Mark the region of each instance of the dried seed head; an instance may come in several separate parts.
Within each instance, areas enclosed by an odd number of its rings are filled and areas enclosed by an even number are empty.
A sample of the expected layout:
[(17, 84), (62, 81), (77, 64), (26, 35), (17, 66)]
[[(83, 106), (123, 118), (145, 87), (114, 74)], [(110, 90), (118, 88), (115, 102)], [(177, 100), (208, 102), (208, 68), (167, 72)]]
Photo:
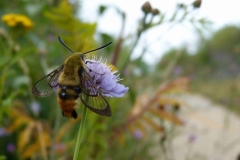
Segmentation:
[(173, 110), (177, 112), (178, 111), (180, 110), (180, 105), (178, 104), (174, 104), (173, 106)]
[(161, 13), (160, 12), (158, 9), (152, 9), (151, 12), (153, 15), (157, 15)]
[(146, 2), (142, 5), (142, 11), (146, 14), (150, 12), (151, 12), (152, 8), (150, 3), (148, 1)]
[(179, 3), (178, 5), (177, 3), (177, 7), (182, 9), (186, 7), (187, 6), (183, 3)]
[(200, 8), (201, 4), (201, 0), (195, 0), (192, 4), (194, 8)]
[(157, 106), (159, 110), (165, 110), (165, 106), (162, 104), (160, 104)]

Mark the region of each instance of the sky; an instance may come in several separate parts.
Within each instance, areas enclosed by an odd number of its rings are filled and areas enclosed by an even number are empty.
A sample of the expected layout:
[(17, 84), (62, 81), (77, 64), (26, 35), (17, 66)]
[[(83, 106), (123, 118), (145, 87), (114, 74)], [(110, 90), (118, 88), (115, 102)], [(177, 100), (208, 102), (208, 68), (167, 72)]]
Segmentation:
[[(93, 22), (98, 22), (97, 30), (100, 32), (104, 32), (115, 36), (116, 37), (118, 36), (121, 24), (121, 20), (119, 16), (114, 9), (109, 9), (101, 18), (98, 14), (98, 7), (101, 5), (112, 6), (116, 7), (120, 9), (126, 13), (126, 28), (124, 32), (125, 36), (135, 32), (137, 28), (137, 24), (143, 15), (141, 8), (142, 4), (146, 2), (145, 0), (137, 0), (133, 1), (129, 0), (99, 0), (91, 1), (83, 0), (81, 3), (81, 11), (80, 16), (84, 21)], [(174, 47), (187, 46), (190, 52), (196, 51), (197, 46), (200, 42), (200, 37), (196, 34), (195, 30), (190, 23), (186, 22), (185, 23), (176, 25), (169, 30), (170, 25), (168, 24), (159, 26), (154, 28), (150, 30), (142, 36), (137, 48), (134, 51), (132, 58), (138, 57), (141, 52), (142, 46), (149, 45), (148, 54), (145, 55), (145, 60), (150, 63), (155, 61), (162, 57), (165, 52)], [(240, 0), (202, 0), (202, 4), (200, 10), (196, 10), (191, 14), (198, 19), (205, 18), (211, 21), (213, 30), (214, 31), (228, 25), (240, 25), (240, 17), (239, 12)], [(177, 3), (191, 4), (194, 1), (190, 0), (149, 0), (153, 8), (157, 8), (164, 14), (168, 15), (169, 17), (174, 10)], [(206, 37), (210, 36), (212, 32), (206, 32)]]

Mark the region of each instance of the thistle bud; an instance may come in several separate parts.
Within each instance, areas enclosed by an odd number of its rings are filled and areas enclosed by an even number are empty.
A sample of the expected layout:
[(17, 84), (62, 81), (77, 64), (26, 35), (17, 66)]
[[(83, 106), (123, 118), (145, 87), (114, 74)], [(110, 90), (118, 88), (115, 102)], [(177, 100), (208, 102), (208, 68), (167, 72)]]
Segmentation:
[(200, 8), (201, 4), (201, 0), (195, 0), (192, 4), (194, 8)]
[(165, 110), (165, 106), (162, 104), (160, 104), (157, 106), (159, 110)]
[(179, 111), (180, 107), (179, 104), (175, 104), (173, 105), (173, 109), (175, 112)]
[(146, 2), (142, 5), (142, 11), (146, 14), (150, 12), (151, 12), (152, 8), (150, 3), (148, 1)]
[(160, 11), (157, 9), (152, 9), (151, 12), (154, 16), (160, 14)]
[(176, 5), (178, 6), (177, 7), (181, 9), (186, 8), (186, 5), (184, 3), (180, 3)]

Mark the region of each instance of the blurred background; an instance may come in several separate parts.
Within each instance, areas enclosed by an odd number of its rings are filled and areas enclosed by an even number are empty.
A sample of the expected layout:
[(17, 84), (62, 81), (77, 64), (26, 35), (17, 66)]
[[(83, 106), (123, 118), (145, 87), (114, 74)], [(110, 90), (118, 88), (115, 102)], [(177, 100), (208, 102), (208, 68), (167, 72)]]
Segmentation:
[(98, 115), (88, 110), (82, 141), (79, 159), (90, 160), (209, 160), (227, 160), (240, 159), (240, 116), (240, 86), (239, 82), (240, 66), (240, 34), (238, 10), (238, 2), (231, 0), (221, 2), (216, 0), (208, 1), (195, 0), (175, 1), (152, 0), (148, 1), (140, 0), (135, 2), (102, 0), (96, 2), (83, 0), (53, 0), (39, 1), (13, 0), (11, 1), (0, 1), (0, 134), (0, 160), (8, 159), (51, 160), (69, 160), (73, 158), (74, 150), (81, 117), (82, 105), (77, 111), (79, 115), (78, 119), (69, 119), (62, 116), (57, 100), (57, 94), (42, 98), (37, 97), (31, 93), (32, 86), (40, 79), (62, 64), (72, 53), (60, 44), (57, 38), (58, 34), (70, 48), (77, 52), (85, 52), (113, 41), (112, 46), (93, 54), (107, 59), (109, 64), (114, 65), (123, 80), (119, 81), (130, 89), (122, 98), (107, 98), (112, 110), (112, 114), (110, 118)]

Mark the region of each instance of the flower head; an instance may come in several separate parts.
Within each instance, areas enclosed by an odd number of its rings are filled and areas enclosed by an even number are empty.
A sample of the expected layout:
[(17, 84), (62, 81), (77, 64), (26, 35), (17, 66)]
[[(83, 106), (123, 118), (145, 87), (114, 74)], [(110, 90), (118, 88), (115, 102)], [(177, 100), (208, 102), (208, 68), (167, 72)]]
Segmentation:
[(12, 152), (14, 152), (16, 148), (15, 144), (12, 143), (8, 143), (6, 147), (6, 150), (11, 153)]
[(195, 0), (192, 5), (193, 5), (194, 8), (200, 8), (201, 4), (201, 0)]
[(84, 61), (86, 62), (87, 69), (86, 69), (88, 73), (91, 77), (94, 83), (96, 84), (97, 88), (103, 91), (103, 96), (112, 97), (121, 97), (127, 92), (129, 88), (124, 86), (124, 85), (118, 83), (121, 79), (120, 80), (119, 75), (116, 75), (117, 72), (112, 65), (107, 65), (106, 60), (101, 59), (101, 58), (97, 60), (97, 58), (89, 59), (88, 58)]
[(133, 134), (134, 138), (139, 139), (141, 139), (143, 137), (143, 133), (139, 130), (137, 129), (135, 130), (134, 130)]
[(146, 2), (142, 5), (142, 10), (145, 14), (149, 14), (147, 13), (151, 12), (152, 7), (151, 6), (151, 5), (148, 1)]
[(35, 101), (31, 103), (30, 106), (31, 111), (36, 115), (39, 115), (40, 108), (40, 104), (37, 102)]
[(157, 9), (152, 9), (151, 12), (154, 16), (157, 15), (161, 14), (159, 13), (161, 12)]
[(66, 145), (63, 143), (56, 143), (54, 146), (54, 150), (59, 153), (62, 153), (66, 151)]
[(3, 137), (9, 134), (7, 130), (5, 128), (1, 127), (0, 130), (0, 137)]
[(27, 16), (20, 14), (6, 14), (2, 16), (2, 21), (8, 25), (10, 27), (16, 27), (18, 26), (26, 28), (24, 29), (29, 29), (33, 27), (33, 23)]
[(196, 141), (197, 139), (197, 135), (195, 134), (190, 134), (188, 137), (188, 141), (192, 143)]

